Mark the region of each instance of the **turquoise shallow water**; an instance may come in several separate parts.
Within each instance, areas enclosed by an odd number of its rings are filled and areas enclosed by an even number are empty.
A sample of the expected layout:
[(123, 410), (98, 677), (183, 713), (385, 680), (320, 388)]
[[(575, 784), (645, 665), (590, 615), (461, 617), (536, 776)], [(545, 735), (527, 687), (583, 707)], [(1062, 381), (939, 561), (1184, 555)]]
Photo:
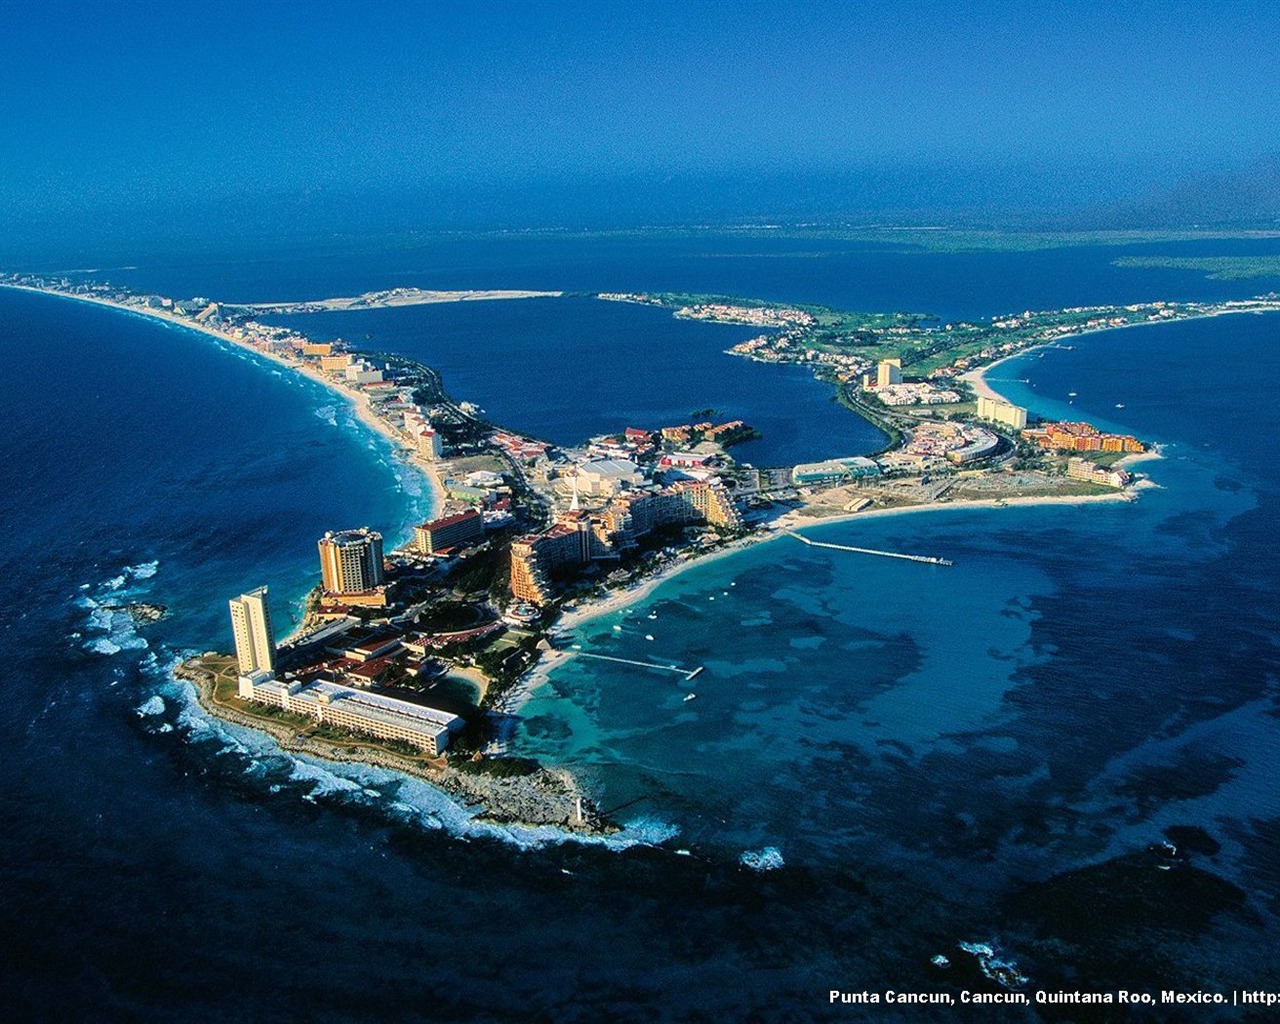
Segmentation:
[[(695, 680), (579, 659), (555, 670), (527, 707), (519, 749), (576, 766), (598, 779), (609, 803), (654, 814), (680, 829), (680, 841), (732, 856), (773, 849), (785, 863), (839, 870), (853, 861), (926, 876), (940, 901), (962, 893), (1009, 901), (1021, 887), (1142, 851), (1172, 825), (1202, 826), (1223, 846), (1212, 867), (1247, 891), (1262, 894), (1276, 878), (1274, 775), (1280, 764), (1280, 730), (1275, 729), (1275, 568), (1269, 536), (1278, 526), (1275, 460), (1261, 437), (1274, 436), (1274, 406), (1265, 398), (1280, 320), (1226, 319), (1135, 332), (1082, 339), (1073, 350), (1030, 355), (1004, 366), (1011, 396), (1045, 412), (1113, 422), (1163, 443), (1165, 459), (1140, 464), (1155, 485), (1136, 502), (890, 515), (812, 529), (814, 539), (947, 556), (955, 567), (933, 567), (801, 546), (787, 537), (685, 572), (630, 609), (590, 621), (577, 634), (584, 651), (706, 668)], [(1211, 346), (1236, 385), (1231, 422), (1190, 400), (1195, 381), (1182, 378)], [(1115, 394), (1126, 399), (1124, 411), (1101, 405)]]

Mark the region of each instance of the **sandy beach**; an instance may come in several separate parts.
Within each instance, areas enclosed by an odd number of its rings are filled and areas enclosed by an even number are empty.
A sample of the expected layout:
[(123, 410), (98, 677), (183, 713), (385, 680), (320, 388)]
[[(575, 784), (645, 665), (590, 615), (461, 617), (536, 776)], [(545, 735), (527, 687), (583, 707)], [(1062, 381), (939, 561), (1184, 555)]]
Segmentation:
[(434, 505), (439, 508), (444, 502), (445, 492), (437, 464), (424, 459), (406, 446), (400, 432), (392, 425), (375, 414), (368, 396), (302, 362), (288, 359), (277, 354), (261, 350), (250, 343), (221, 330), (166, 311), (133, 306), (94, 296), (71, 294), (19, 285), (6, 284), (0, 286), (92, 304), (158, 321), (215, 338), (302, 375), (332, 392), (350, 404), (357, 418), (365, 425), (388, 440), (394, 448), (422, 473), (429, 485)]
[(1108, 333), (1141, 327), (1164, 325), (1226, 315), (1251, 313), (1255, 315), (1280, 311), (1280, 307), (1263, 308), (1221, 309), (1197, 315), (1102, 327), (1065, 335), (1033, 345), (960, 375), (956, 379), (970, 385), (977, 396), (1007, 402), (1007, 398), (992, 388), (986, 379), (986, 374), (1006, 362), (1046, 347), (1060, 344), (1067, 340), (1095, 334)]
[(443, 303), (512, 300), (562, 297), (564, 293), (560, 291), (512, 290), (493, 289), (487, 290), (433, 290), (410, 288), (366, 293), (359, 296), (279, 302), (267, 302), (240, 304), (229, 303), (225, 304), (230, 309), (258, 312), (325, 312), (396, 307)]

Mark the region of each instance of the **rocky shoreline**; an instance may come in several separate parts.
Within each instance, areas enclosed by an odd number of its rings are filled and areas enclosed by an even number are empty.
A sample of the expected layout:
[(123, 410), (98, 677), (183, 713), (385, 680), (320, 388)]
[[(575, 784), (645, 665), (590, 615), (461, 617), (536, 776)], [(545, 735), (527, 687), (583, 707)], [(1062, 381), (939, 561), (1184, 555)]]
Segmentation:
[(300, 734), (286, 723), (274, 722), (224, 705), (213, 699), (215, 675), (195, 657), (174, 668), (175, 677), (193, 683), (202, 709), (226, 721), (270, 735), (283, 750), (337, 762), (356, 763), (384, 768), (422, 779), (456, 799), (460, 804), (480, 810), (476, 820), (535, 827), (553, 827), (580, 834), (605, 835), (620, 832), (620, 826), (604, 817), (570, 771), (538, 765), (526, 774), (494, 775), (481, 768), (482, 762), (473, 762), (475, 770), (460, 770), (441, 758), (429, 766), (406, 756), (402, 756), (375, 744), (336, 745)]
[(143, 602), (131, 602), (126, 604), (111, 604), (103, 606), (106, 610), (123, 611), (127, 612), (136, 624), (143, 625), (158, 621), (167, 617), (169, 609), (165, 605)]

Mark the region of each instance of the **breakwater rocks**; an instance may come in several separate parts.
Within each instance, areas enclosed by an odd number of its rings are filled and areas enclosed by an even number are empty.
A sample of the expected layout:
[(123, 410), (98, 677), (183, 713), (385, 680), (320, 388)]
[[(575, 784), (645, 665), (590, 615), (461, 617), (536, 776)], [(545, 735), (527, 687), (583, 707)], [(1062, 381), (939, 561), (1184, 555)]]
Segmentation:
[[(590, 834), (609, 834), (619, 830), (618, 826), (602, 817), (595, 806), (582, 791), (575, 777), (567, 771), (537, 766), (527, 774), (504, 776), (460, 770), (451, 766), (428, 780), (465, 803), (480, 806), (482, 818), (493, 822), (533, 825), (547, 825)], [(489, 764), (500, 764), (507, 759), (491, 759)]]
[[(174, 668), (174, 676), (194, 683), (203, 709), (221, 719), (270, 735), (283, 750), (338, 762), (348, 762), (380, 767), (421, 778), (477, 812), (479, 819), (496, 823), (555, 827), (578, 833), (598, 835), (616, 833), (620, 827), (602, 816), (570, 772), (515, 759), (495, 758), (463, 761), (460, 768), (448, 763), (447, 759), (405, 756), (355, 736), (337, 743), (316, 739), (289, 722), (252, 714), (215, 698), (216, 672), (196, 657)], [(231, 659), (217, 658), (224, 665)]]
[(107, 610), (124, 611), (128, 613), (136, 624), (140, 625), (158, 621), (166, 617), (169, 609), (165, 605), (142, 602), (131, 602), (126, 604), (115, 604), (102, 606)]

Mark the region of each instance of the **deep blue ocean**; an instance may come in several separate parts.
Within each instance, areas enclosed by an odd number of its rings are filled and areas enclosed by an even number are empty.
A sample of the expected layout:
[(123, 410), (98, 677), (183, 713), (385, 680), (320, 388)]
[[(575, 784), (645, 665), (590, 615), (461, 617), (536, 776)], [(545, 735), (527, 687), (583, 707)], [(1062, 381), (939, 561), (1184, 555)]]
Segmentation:
[[(324, 530), (369, 524), (399, 538), (429, 507), (416, 478), (329, 393), (200, 335), (64, 300), (0, 290), (0, 343), (7, 358), (0, 557), (12, 597), (0, 732), (4, 748), (0, 970), (12, 1020), (584, 1021), (1041, 1020), (1034, 1009), (831, 1007), (828, 990), (995, 990), (959, 942), (986, 944), (1028, 977), (1026, 990), (1279, 990), (1280, 834), (1278, 669), (1280, 480), (1273, 444), (1279, 430), (1280, 316), (1233, 317), (1094, 335), (1002, 365), (992, 382), (1043, 414), (1088, 417), (1160, 442), (1165, 458), (1141, 464), (1153, 483), (1136, 503), (910, 514), (814, 529), (820, 539), (946, 555), (953, 568), (874, 559), (777, 540), (685, 572), (630, 609), (582, 627), (584, 650), (706, 666), (690, 703), (669, 676), (579, 659), (554, 672), (524, 708), (512, 747), (576, 768), (628, 828), (606, 843), (482, 825), (418, 781), (281, 755), (265, 738), (206, 719), (167, 670), (185, 652), (230, 646), (225, 598), (265, 582), (284, 623), (315, 578), (315, 540)], [(740, 238), (701, 242), (531, 241), (248, 261), (138, 260), (131, 285), (225, 299), (305, 298), (387, 287), (681, 288), (967, 316), (1082, 302), (1241, 297), (1278, 287), (1275, 281), (1213, 282), (1191, 273), (1112, 268), (1115, 249), (977, 255), (755, 250), (723, 256)], [(813, 382), (717, 354), (736, 329), (678, 323), (649, 310), (575, 300), (485, 305), (323, 317), (316, 329), (441, 363), (449, 388), (516, 426), (560, 440), (609, 416), (642, 338), (652, 339), (652, 359), (692, 360), (691, 391), (634, 395), (625, 418), (737, 400), (793, 430), (771, 435), (800, 452), (859, 440), (801, 407), (844, 417)], [(508, 329), (580, 371), (553, 378), (571, 400), (552, 408), (519, 377), (486, 381), (489, 358), (521, 352)], [(1126, 1016), (1061, 1013), (1043, 1020), (1209, 1020), (1213, 1011), (1159, 1008)], [(112, 606), (134, 598), (169, 605), (166, 621), (136, 628)], [(1171, 870), (1151, 848), (1170, 829), (1190, 861)], [(731, 387), (703, 399), (720, 362)], [(1227, 1006), (1221, 1019), (1270, 1019)]]

